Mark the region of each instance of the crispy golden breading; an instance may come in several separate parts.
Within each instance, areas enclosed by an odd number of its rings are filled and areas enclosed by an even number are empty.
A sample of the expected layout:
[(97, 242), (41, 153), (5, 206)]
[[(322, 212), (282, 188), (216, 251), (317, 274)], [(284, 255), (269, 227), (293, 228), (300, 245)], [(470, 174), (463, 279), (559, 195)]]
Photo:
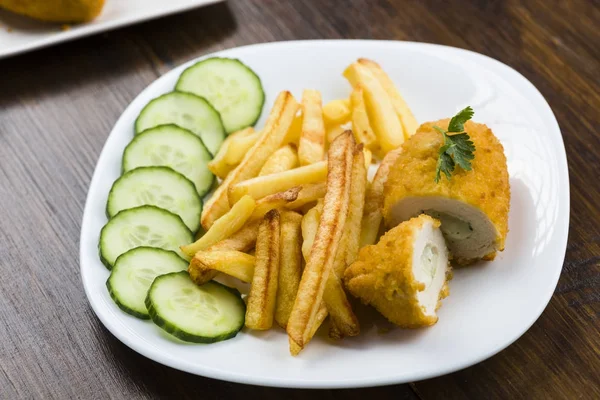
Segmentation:
[[(432, 128), (434, 124), (446, 130), (450, 119), (446, 119), (421, 125), (416, 134), (406, 141), (402, 147), (402, 151), (390, 172), (385, 187), (384, 218), (388, 224), (391, 217), (391, 210), (396, 203), (408, 197), (419, 197), (436, 196), (448, 198), (463, 202), (480, 210), (487, 216), (496, 229), (495, 249), (502, 251), (508, 229), (508, 216), (510, 200), (510, 192), (508, 170), (502, 145), (487, 126), (469, 121), (464, 126), (476, 148), (471, 171), (465, 171), (457, 167), (449, 180), (444, 177), (436, 184), (434, 180), (439, 150), (443, 143), (443, 136)], [(474, 259), (463, 259), (454, 257), (453, 261), (462, 265), (470, 263)], [(492, 260), (495, 256), (494, 250), (483, 258)]]
[[(373, 306), (391, 322), (403, 327), (410, 328), (432, 325), (436, 323), (438, 319), (436, 315), (426, 315), (417, 299), (417, 292), (425, 290), (425, 285), (414, 278), (413, 271), (413, 251), (416, 235), (426, 221), (432, 221), (436, 228), (440, 226), (440, 222), (424, 214), (401, 224), (387, 232), (376, 245), (369, 245), (361, 249), (357, 260), (346, 269), (344, 276), (346, 287), (354, 296), (360, 298), (362, 302)], [(447, 282), (443, 282), (436, 309), (441, 305), (441, 300), (449, 294)], [(446, 279), (450, 279), (450, 272), (447, 272)]]
[(104, 4), (104, 0), (0, 0), (0, 8), (4, 8), (10, 11), (43, 21), (58, 22), (85, 22), (93, 20), (101, 11)]

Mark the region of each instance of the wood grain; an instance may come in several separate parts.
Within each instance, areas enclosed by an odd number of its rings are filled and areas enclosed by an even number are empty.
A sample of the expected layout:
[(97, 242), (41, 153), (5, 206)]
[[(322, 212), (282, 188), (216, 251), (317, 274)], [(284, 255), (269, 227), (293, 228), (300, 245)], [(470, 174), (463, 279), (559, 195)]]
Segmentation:
[[(232, 1), (0, 61), (0, 322), (0, 398), (214, 398), (261, 397), (267, 399), (333, 398), (422, 399), (453, 398), (600, 398), (600, 183), (600, 143), (598, 131), (600, 124), (600, 4), (599, 0), (527, 1), (345, 1)], [(512, 346), (487, 361), (451, 375), (413, 384), (380, 388), (334, 391), (303, 391), (242, 386), (194, 376), (159, 365), (131, 351), (106, 331), (89, 307), (80, 281), (78, 258), (79, 232), (86, 194), (95, 163), (110, 129), (128, 103), (149, 83), (178, 64), (216, 50), (258, 42), (317, 38), (364, 38), (425, 41), (466, 48), (486, 54), (516, 68), (538, 87), (554, 110), (562, 130), (570, 164), (571, 194), (571, 228), (567, 256), (559, 285), (547, 310), (528, 332)]]

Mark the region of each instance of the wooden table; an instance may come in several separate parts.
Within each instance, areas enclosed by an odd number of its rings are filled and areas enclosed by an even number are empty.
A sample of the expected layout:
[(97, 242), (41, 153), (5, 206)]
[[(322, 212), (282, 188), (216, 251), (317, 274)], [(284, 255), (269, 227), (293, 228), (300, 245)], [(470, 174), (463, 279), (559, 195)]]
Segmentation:
[[(248, 396), (268, 399), (327, 398), (425, 399), (600, 398), (600, 74), (600, 4), (597, 0), (465, 1), (232, 1), (0, 61), (0, 398), (155, 398), (162, 397), (216, 399)], [(162, 366), (135, 353), (112, 336), (94, 315), (85, 297), (79, 275), (79, 233), (86, 192), (100, 150), (115, 121), (131, 100), (157, 77), (185, 61), (217, 50), (258, 42), (317, 38), (362, 38), (424, 41), (466, 48), (494, 57), (520, 71), (538, 87), (554, 110), (562, 129), (570, 167), (572, 213), (570, 238), (562, 276), (548, 308), (530, 330), (512, 346), (487, 361), (449, 376), (411, 384), (368, 389), (314, 392), (244, 386), (197, 377)]]

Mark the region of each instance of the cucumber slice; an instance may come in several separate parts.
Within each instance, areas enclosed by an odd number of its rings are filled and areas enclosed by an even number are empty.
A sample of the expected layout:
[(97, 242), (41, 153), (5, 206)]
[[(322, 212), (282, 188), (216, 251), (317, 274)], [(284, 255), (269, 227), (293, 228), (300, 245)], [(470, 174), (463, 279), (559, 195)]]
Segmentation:
[(254, 71), (237, 59), (221, 58), (210, 58), (199, 62), (188, 68), (181, 74), (176, 86), (176, 91), (189, 92), (204, 97), (215, 107), (220, 114), (227, 132), (231, 133), (255, 124), (261, 114), (265, 99), (264, 91), (260, 79)]
[(183, 175), (195, 184), (198, 194), (203, 197), (212, 187), (214, 180), (214, 176), (207, 167), (208, 162), (212, 159), (212, 156), (203, 144), (202, 140), (191, 132), (175, 125), (171, 124), (149, 129), (134, 137), (124, 151), (122, 163), (122, 169), (124, 173), (141, 166), (167, 166)]
[(185, 271), (189, 264), (174, 252), (150, 247), (138, 247), (120, 255), (117, 259), (106, 284), (111, 297), (122, 310), (129, 314), (142, 319), (150, 319), (145, 303), (148, 291), (154, 279), (158, 276), (173, 272)]
[(135, 131), (137, 135), (147, 129), (165, 124), (175, 124), (190, 131), (200, 137), (208, 149), (212, 154), (216, 154), (226, 135), (225, 130), (220, 115), (207, 100), (191, 93), (177, 92), (170, 92), (152, 100), (148, 103), (140, 113), (135, 123)]
[(242, 328), (244, 324), (246, 307), (238, 291), (213, 281), (208, 282), (201, 286), (194, 284), (186, 271), (172, 273), (160, 276), (155, 279), (149, 290), (145, 303), (151, 318), (159, 327), (178, 338), (185, 341), (199, 343), (210, 343), (228, 339), (234, 337)]
[(195, 185), (185, 177), (168, 167), (139, 167), (128, 172), (115, 181), (109, 193), (106, 212), (110, 219), (119, 212), (123, 210), (144, 205), (153, 205), (167, 210), (179, 216), (193, 233), (199, 229), (202, 206), (201, 200), (196, 191)]
[(187, 257), (179, 250), (179, 246), (193, 242), (193, 234), (182, 221), (180, 217), (166, 210), (154, 206), (146, 205), (121, 211), (108, 221), (101, 231), (99, 243), (100, 257), (108, 269), (112, 268), (117, 257), (131, 249), (142, 246), (154, 247), (174, 251), (183, 258)]

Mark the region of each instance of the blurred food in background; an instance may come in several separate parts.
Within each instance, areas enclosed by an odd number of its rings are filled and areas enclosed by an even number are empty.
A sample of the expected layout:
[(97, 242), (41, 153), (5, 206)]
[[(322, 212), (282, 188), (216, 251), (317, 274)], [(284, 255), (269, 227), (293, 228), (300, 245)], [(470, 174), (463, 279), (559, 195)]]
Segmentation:
[(104, 4), (104, 0), (0, 0), (0, 8), (4, 8), (10, 11), (36, 19), (44, 21), (68, 23), (84, 22), (91, 21), (100, 14)]

